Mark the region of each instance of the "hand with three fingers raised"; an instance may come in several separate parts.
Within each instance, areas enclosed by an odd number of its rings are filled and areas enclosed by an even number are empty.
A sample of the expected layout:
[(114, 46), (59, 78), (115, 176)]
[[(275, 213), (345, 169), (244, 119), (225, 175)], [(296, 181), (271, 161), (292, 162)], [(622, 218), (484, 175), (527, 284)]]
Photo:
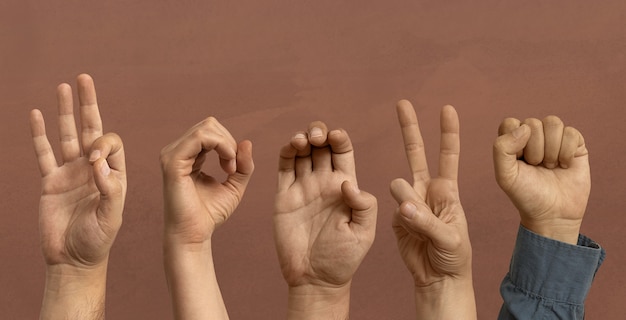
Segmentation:
[(329, 131), (324, 123), (318, 121), (310, 124), (307, 132), (299, 132), (280, 150), (278, 188), (275, 200), (274, 234), (279, 261), (283, 275), (289, 287), (288, 319), (347, 319), (349, 315), (350, 287), (353, 276), (374, 241), (376, 224), (377, 204), (375, 197), (364, 191), (358, 190), (353, 147), (348, 134), (342, 129)]
[(58, 85), (57, 92), (59, 131), (62, 162), (58, 164), (47, 136), (43, 114), (37, 108), (30, 113), (30, 123), (34, 146), (42, 178), (42, 192), (39, 209), (39, 227), (42, 249), (46, 265), (46, 285), (41, 312), (41, 319), (104, 319), (104, 312), (107, 268), (110, 249), (121, 226), (126, 190), (126, 179), (124, 151), (121, 139), (116, 134), (110, 133), (103, 135), (102, 123), (97, 103), (94, 82), (90, 76), (84, 74), (77, 76), (81, 126), (79, 135), (75, 122), (71, 87), (67, 84)]

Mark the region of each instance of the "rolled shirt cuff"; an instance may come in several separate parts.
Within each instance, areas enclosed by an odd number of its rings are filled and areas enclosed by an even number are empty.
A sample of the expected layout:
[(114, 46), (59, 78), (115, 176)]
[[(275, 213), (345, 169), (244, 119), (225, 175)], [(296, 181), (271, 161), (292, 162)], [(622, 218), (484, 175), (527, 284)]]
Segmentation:
[(578, 244), (574, 245), (543, 237), (531, 231), (520, 225), (508, 276), (513, 285), (528, 294), (558, 302), (579, 305), (583, 305), (595, 275), (605, 257), (605, 251), (596, 242), (581, 234), (578, 239)]

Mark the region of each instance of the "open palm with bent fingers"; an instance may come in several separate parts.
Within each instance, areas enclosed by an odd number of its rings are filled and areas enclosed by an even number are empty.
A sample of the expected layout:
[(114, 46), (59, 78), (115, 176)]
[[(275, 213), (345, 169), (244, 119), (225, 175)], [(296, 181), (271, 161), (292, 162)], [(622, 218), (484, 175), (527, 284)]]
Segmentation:
[(349, 286), (353, 276), (374, 240), (376, 219), (376, 199), (371, 195), (358, 189), (355, 170), (354, 153), (350, 139), (344, 130), (335, 130), (328, 132), (326, 125), (321, 122), (312, 122), (309, 127), (309, 134), (301, 132), (295, 135), (287, 145), (283, 147), (280, 153), (278, 188), (275, 200), (274, 233), (279, 260), (283, 275), (290, 287), (309, 285), (328, 287)]

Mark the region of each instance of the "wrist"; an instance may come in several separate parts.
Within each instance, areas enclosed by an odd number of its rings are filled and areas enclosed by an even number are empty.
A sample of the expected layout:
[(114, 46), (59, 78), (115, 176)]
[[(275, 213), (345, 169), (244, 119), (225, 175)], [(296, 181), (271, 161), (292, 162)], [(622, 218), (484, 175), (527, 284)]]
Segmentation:
[(415, 296), (417, 315), (417, 319), (477, 319), (473, 283), (471, 277), (469, 278), (446, 278), (426, 286), (415, 286)]
[(65, 264), (46, 265), (46, 283), (55, 285), (50, 287), (45, 288), (53, 290), (60, 288), (71, 290), (88, 290), (99, 285), (105, 285), (108, 265), (108, 257), (104, 262), (91, 266), (77, 266)]
[(166, 270), (174, 270), (197, 269), (202, 270), (213, 266), (212, 243), (210, 239), (199, 243), (189, 243), (176, 237), (169, 237), (166, 235), (163, 242), (163, 257)]
[(530, 219), (521, 219), (521, 225), (527, 229), (537, 234), (547, 238), (571, 244), (576, 245), (578, 241), (582, 219), (568, 220), (563, 219), (550, 221), (534, 221)]
[(166, 207), (164, 213), (164, 240), (170, 244), (185, 247), (201, 247), (211, 240), (215, 227), (212, 223), (198, 219), (203, 213), (196, 210), (183, 214), (177, 210)]
[(171, 299), (175, 319), (229, 319), (219, 287), (214, 266), (210, 240), (196, 244), (181, 243), (175, 239), (169, 239), (165, 238), (164, 245), (164, 265), (167, 283)]
[(308, 284), (294, 287), (289, 287), (288, 310), (288, 319), (328, 319), (332, 320), (339, 319), (343, 320), (349, 318), (350, 290), (351, 283), (349, 281), (346, 285), (339, 287), (326, 287)]
[(46, 267), (46, 280), (41, 312), (41, 319), (63, 319), (67, 318), (104, 319), (104, 311), (106, 288), (107, 262), (88, 267), (77, 267), (64, 264), (50, 265)]
[(166, 226), (164, 230), (163, 245), (165, 249), (179, 250), (189, 252), (206, 252), (211, 250), (212, 231), (201, 235), (196, 233), (190, 236), (193, 232), (173, 226), (168, 226), (166, 221)]

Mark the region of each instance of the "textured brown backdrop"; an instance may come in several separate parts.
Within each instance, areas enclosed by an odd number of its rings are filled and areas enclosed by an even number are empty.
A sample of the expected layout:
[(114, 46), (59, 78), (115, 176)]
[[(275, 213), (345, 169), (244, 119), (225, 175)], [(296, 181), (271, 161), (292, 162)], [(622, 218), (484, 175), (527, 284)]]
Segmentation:
[(388, 184), (394, 177), (409, 176), (393, 106), (401, 98), (411, 99), (418, 109), (431, 161), (435, 161), (438, 144), (438, 115), (441, 105), (454, 104), (460, 113), (462, 129), (461, 195), (468, 217), (474, 253), (474, 278), (480, 319), (494, 319), (500, 306), (499, 283), (507, 269), (518, 221), (516, 212), (496, 185), (492, 171), (491, 146), (499, 121), (506, 116), (541, 118), (554, 113), (583, 132), (591, 152), (593, 188), (583, 231), (608, 249), (608, 259), (598, 273), (587, 302), (588, 319), (617, 319), (623, 317), (625, 290), (623, 237), (626, 179), (622, 158), (625, 154), (626, 50), (626, 4), (622, 1), (591, 2), (495, 1), (452, 2), (400, 0), (378, 1), (198, 1), (39, 1), (5, 0), (0, 3), (0, 120), (2, 160), (0, 175), (0, 319), (36, 319), (43, 291), (44, 267), (38, 244), (37, 219), (39, 176), (30, 141), (27, 117), (30, 108), (41, 107), (49, 123), (50, 137), (56, 138), (55, 86), (62, 82), (74, 83), (75, 76), (84, 71), (94, 76), (106, 130), (119, 133), (126, 143), (129, 185), (124, 224), (112, 251), (108, 280), (107, 314), (109, 319), (169, 319), (171, 313), (161, 260), (162, 206), (158, 155), (161, 147), (210, 114), (221, 120), (237, 139), (252, 139), (257, 169), (241, 207), (215, 235), (215, 261), (222, 290), (232, 319), (284, 319), (287, 294), (273, 247), (271, 219), (277, 152), (295, 130), (304, 129), (311, 120), (326, 120), (330, 127), (347, 129), (355, 144), (360, 187), (379, 197), (378, 237), (353, 281), (351, 312), (354, 319), (412, 319), (413, 312), (411, 279), (397, 252), (389, 218), (395, 204), (388, 192)]

